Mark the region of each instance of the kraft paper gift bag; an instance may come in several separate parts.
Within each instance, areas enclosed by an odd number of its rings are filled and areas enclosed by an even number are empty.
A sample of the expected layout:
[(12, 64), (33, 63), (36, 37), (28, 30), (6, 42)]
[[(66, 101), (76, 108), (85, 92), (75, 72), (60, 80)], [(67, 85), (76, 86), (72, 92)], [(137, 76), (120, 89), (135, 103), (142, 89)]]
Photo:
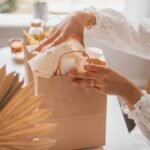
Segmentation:
[[(57, 127), (51, 134), (51, 138), (52, 138), (57, 140), (56, 144), (52, 147), (52, 150), (67, 150), (87, 148), (98, 147), (105, 145), (106, 121), (106, 96), (100, 94), (94, 89), (85, 89), (74, 86), (71, 84), (72, 78), (65, 75), (56, 75), (49, 78), (38, 76), (38, 74), (34, 76), (28, 63), (29, 60), (30, 65), (33, 65), (31, 57), (32, 58), (38, 57), (32, 55), (26, 46), (24, 51), (26, 58), (25, 64), (26, 68), (27, 81), (30, 82), (34, 81), (35, 87), (35, 95), (44, 94), (46, 97), (46, 101), (42, 107), (48, 106), (54, 109), (54, 113), (52, 115), (50, 119), (51, 122), (58, 123)], [(78, 42), (77, 45), (78, 48)]]

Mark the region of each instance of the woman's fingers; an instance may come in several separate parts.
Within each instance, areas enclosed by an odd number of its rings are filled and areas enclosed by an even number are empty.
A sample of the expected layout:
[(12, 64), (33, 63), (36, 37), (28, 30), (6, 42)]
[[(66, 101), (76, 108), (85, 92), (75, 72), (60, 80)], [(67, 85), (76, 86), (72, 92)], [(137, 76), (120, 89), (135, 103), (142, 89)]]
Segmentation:
[(84, 88), (94, 88), (95, 89), (102, 94), (111, 94), (112, 89), (109, 88), (112, 88), (108, 86), (108, 88), (105, 84), (101, 83), (102, 84), (97, 83), (96, 79), (93, 85), (93, 79), (82, 79), (78, 78), (76, 79), (75, 79), (72, 81), (73, 85), (78, 86)]
[(62, 43), (66, 40), (65, 36), (61, 35), (57, 37), (50, 45), (50, 47), (53, 47)]
[(60, 35), (56, 40), (49, 44), (43, 47), (42, 50), (43, 52), (47, 50), (47, 49), (51, 49), (50, 48), (60, 44), (65, 41), (64, 40)]
[(68, 74), (69, 76), (77, 78), (90, 79), (97, 79), (97, 74), (89, 72), (80, 72), (76, 70), (71, 70)]
[(69, 35), (68, 37), (67, 33), (63, 32), (65, 33), (61, 33), (61, 35), (57, 35), (59, 36), (50, 44), (50, 47), (53, 47), (62, 43), (67, 40), (72, 38), (73, 40), (73, 38), (76, 39), (84, 46), (84, 42), (83, 35), (78, 36), (72, 35), (73, 36)]
[(85, 65), (84, 68), (86, 71), (97, 73), (108, 73), (109, 69), (108, 67), (101, 65), (96, 65), (88, 64), (90, 65)]
[(74, 79), (72, 83), (75, 85), (85, 88), (96, 88), (97, 86), (96, 79), (95, 81), (92, 79), (84, 79), (76, 78), (78, 79)]
[(55, 33), (58, 29), (59, 25), (55, 25), (55, 26), (49, 29), (49, 35), (51, 35)]
[(44, 52), (50, 48), (50, 45), (46, 45), (46, 46), (42, 48), (40, 52)]
[(53, 43), (54, 38), (55, 40), (56, 35), (52, 35), (51, 37), (45, 40), (36, 48), (35, 49), (34, 51), (41, 51), (44, 47), (48, 46), (52, 41)]
[(32, 51), (30, 52), (34, 55), (37, 55), (41, 52), (36, 51)]
[(56, 31), (43, 41), (35, 50), (36, 51), (40, 51), (45, 47), (50, 44), (54, 42), (54, 40), (58, 37), (59, 33), (57, 29)]
[(54, 42), (54, 41), (57, 37), (59, 33), (55, 33), (53, 34), (46, 39), (42, 44), (40, 44), (41, 49), (42, 48)]

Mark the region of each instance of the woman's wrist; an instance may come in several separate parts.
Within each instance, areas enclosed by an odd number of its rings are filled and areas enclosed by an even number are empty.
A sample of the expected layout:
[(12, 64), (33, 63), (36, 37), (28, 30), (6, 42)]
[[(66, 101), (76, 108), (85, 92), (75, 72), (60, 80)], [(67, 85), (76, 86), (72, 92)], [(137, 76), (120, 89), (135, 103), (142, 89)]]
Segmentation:
[(130, 109), (133, 109), (134, 104), (136, 104), (140, 99), (143, 95), (143, 94), (139, 88), (134, 85), (134, 84), (129, 81), (130, 82), (126, 84), (126, 89), (124, 91), (122, 96)]
[(77, 13), (76, 11), (74, 15), (78, 21), (85, 27), (87, 27), (92, 26), (96, 24), (96, 18), (94, 13), (89, 11), (77, 11)]

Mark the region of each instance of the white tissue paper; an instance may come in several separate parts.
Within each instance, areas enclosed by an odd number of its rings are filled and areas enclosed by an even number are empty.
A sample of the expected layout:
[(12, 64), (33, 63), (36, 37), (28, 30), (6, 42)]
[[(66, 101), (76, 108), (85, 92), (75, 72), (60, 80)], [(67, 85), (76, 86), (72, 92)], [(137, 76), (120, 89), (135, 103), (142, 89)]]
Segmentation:
[[(34, 74), (41, 77), (50, 78), (55, 72), (57, 68), (60, 58), (65, 54), (72, 51), (80, 51), (84, 52), (85, 50), (83, 46), (76, 40), (71, 40), (51, 48), (42, 53), (42, 52), (34, 57), (30, 60), (28, 62)], [(81, 63), (83, 66), (83, 58), (82, 54), (78, 53), (70, 53), (62, 57), (60, 66), (61, 74), (65, 74), (69, 72), (71, 70), (75, 68), (81, 68)]]
[(76, 67), (76, 60), (74, 58), (70, 59), (72, 58), (68, 59), (67, 59), (63, 61), (60, 67), (61, 69), (62, 74), (64, 74), (70, 71), (70, 69), (75, 69)]

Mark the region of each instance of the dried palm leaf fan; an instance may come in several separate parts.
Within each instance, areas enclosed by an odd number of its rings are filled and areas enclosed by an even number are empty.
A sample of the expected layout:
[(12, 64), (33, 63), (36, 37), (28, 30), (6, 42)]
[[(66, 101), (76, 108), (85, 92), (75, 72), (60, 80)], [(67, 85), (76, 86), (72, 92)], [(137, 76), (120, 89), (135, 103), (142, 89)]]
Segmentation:
[(6, 76), (6, 71), (5, 67), (4, 67), (0, 69), (0, 103), (0, 150), (46, 150), (50, 148), (55, 142), (56, 141), (49, 138), (50, 132), (55, 126), (55, 124), (51, 124), (48, 120), (52, 112), (52, 110), (44, 108), (39, 108), (39, 107), (43, 101), (44, 100), (42, 96), (31, 96), (33, 92), (33, 86), (31, 85), (21, 88), (23, 83), (24, 82), (19, 82), (19, 78), (17, 74), (13, 72), (7, 75)]

